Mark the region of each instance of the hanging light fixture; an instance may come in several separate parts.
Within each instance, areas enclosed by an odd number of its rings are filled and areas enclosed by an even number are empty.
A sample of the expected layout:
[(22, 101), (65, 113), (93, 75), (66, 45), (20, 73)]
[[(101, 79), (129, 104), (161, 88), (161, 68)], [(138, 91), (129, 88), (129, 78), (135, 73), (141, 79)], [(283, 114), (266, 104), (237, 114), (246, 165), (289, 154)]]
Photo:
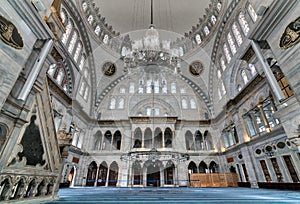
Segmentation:
[(143, 38), (138, 40), (133, 41), (131, 46), (132, 50), (128, 51), (124, 57), (125, 68), (125, 72), (130, 71), (130, 69), (139, 66), (143, 66), (151, 64), (165, 66), (169, 67), (173, 69), (175, 73), (179, 73), (181, 60), (179, 54), (179, 49), (175, 47), (171, 49), (171, 40), (166, 40), (160, 41), (159, 31), (155, 27), (153, 21), (153, 0), (151, 0), (150, 20), (150, 24), (149, 29), (147, 29), (145, 33)]

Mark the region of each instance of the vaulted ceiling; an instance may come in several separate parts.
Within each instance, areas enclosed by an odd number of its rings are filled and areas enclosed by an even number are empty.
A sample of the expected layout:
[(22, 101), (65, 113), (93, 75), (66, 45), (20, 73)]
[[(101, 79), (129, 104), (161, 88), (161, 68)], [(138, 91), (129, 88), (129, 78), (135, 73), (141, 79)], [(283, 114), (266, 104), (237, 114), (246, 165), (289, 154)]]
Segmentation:
[[(205, 13), (205, 9), (209, 7), (211, 0), (153, 0), (153, 5), (154, 23), (157, 29), (172, 31), (182, 35), (186, 32), (190, 31), (192, 27), (199, 23), (199, 18), (202, 18)], [(127, 33), (131, 31), (143, 29), (147, 29), (150, 24), (150, 16), (151, 0), (98, 0), (94, 1), (100, 12), (106, 19), (107, 23), (111, 25), (114, 29), (122, 34)]]

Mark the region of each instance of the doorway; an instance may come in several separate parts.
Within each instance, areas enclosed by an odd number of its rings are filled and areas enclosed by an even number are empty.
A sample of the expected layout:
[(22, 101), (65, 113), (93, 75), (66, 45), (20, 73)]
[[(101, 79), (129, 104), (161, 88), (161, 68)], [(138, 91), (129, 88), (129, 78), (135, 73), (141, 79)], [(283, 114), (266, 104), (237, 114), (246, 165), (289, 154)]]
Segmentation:
[(151, 163), (147, 168), (147, 186), (152, 187), (159, 187), (160, 185), (160, 170), (158, 165), (154, 163)]

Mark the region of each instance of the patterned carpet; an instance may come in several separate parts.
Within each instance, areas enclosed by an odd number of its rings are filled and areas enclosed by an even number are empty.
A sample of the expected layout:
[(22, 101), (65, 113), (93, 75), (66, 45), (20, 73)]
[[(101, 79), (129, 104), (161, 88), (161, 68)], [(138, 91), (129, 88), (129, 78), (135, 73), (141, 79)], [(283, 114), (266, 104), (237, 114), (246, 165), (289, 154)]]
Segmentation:
[(44, 203), (45, 204), (72, 204), (76, 203), (81, 204), (93, 204), (97, 203), (102, 204), (104, 203), (113, 204), (121, 203), (119, 204), (156, 203), (163, 203), (161, 204), (169, 203), (175, 204), (192, 203), (253, 203), (251, 204), (260, 203), (300, 203), (300, 191), (287, 191), (263, 189), (235, 188), (103, 188), (99, 187), (95, 188), (91, 187), (86, 187), (84, 188), (78, 188), (60, 189), (59, 194), (60, 199), (56, 201)]

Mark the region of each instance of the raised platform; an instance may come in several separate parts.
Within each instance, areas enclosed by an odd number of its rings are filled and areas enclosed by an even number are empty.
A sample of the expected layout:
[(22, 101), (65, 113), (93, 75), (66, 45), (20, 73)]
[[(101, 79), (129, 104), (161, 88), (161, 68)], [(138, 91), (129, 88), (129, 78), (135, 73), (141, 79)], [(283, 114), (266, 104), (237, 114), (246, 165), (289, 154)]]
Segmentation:
[(216, 173), (206, 174), (198, 173), (196, 174), (190, 174), (190, 186), (193, 187), (237, 187), (238, 185), (238, 178), (237, 174), (229, 173)]

